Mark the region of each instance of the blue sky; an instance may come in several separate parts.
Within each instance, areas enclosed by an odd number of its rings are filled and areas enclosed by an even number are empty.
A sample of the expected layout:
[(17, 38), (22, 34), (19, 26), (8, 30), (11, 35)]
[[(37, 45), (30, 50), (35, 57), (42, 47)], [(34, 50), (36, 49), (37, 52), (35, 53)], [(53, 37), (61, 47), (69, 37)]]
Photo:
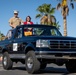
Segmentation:
[[(52, 4), (52, 7), (56, 7), (57, 3), (58, 3), (57, 0), (1, 0), (0, 3), (0, 28), (1, 32), (5, 34), (6, 36), (7, 31), (12, 28), (10, 27), (8, 22), (11, 17), (13, 17), (13, 10), (18, 10), (19, 12), (19, 17), (25, 21), (26, 16), (30, 15), (32, 19), (32, 20), (34, 23), (38, 22), (38, 24), (40, 19), (35, 19), (35, 17), (38, 12), (36, 10), (38, 6), (44, 4), (44, 3), (51, 4)], [(73, 11), (71, 7), (70, 8), (69, 16), (67, 18), (67, 24), (68, 36), (71, 36), (76, 37), (76, 3), (74, 3), (75, 7), (75, 8)], [(60, 11), (57, 10), (54, 15), (55, 15), (55, 16), (61, 27), (60, 26), (60, 31), (63, 35), (63, 19), (61, 15)]]

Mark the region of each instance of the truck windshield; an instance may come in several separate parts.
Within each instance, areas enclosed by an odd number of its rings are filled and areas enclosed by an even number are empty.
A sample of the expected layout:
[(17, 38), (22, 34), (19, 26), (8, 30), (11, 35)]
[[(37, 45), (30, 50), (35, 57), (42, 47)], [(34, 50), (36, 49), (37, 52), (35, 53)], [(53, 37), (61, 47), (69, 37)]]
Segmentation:
[(49, 27), (45, 28), (41, 27), (35, 28), (29, 27), (25, 27), (24, 30), (24, 36), (62, 36), (60, 32), (59, 33), (58, 29), (54, 28), (47, 28)]

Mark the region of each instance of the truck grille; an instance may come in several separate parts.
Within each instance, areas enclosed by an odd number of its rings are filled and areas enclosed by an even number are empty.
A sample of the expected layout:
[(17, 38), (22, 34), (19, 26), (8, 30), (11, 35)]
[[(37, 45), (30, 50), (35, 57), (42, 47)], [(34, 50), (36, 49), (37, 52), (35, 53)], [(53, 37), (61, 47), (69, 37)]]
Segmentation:
[(76, 41), (50, 41), (50, 48), (53, 49), (76, 49)]

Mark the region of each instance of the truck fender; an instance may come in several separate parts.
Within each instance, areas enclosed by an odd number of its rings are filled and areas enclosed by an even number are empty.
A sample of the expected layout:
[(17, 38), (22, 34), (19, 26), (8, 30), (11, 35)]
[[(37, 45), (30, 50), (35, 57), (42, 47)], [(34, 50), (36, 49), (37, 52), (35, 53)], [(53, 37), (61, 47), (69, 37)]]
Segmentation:
[(2, 55), (4, 52), (8, 52), (8, 51), (5, 47), (3, 50), (2, 48)]
[(27, 45), (24, 50), (25, 51), (25, 55), (28, 51), (32, 50), (35, 51), (35, 49), (34, 45), (31, 43)]

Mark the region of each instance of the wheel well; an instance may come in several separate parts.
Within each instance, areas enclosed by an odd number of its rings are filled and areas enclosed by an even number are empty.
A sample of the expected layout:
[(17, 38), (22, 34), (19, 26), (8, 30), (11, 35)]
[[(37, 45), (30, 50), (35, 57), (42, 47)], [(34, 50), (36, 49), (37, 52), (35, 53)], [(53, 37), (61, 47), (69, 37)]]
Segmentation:
[(4, 49), (2, 51), (2, 55), (4, 52), (8, 52), (8, 50)]
[(29, 51), (33, 51), (35, 50), (31, 47), (28, 47), (27, 49), (26, 47), (25, 54)]

